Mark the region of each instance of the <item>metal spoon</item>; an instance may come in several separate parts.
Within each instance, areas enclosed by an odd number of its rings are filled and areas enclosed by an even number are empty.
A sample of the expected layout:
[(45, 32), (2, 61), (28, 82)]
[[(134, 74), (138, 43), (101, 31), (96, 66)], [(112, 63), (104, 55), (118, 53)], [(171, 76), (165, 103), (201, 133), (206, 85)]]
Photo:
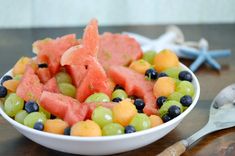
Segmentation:
[(233, 127), (235, 126), (235, 120), (234, 116), (235, 112), (235, 84), (233, 84), (225, 88), (218, 94), (217, 95), (212, 102), (210, 109), (209, 121), (208, 122), (204, 127), (195, 133), (191, 136), (176, 143), (169, 147), (159, 154), (157, 155), (160, 156), (178, 156), (185, 152), (186, 148), (193, 144), (196, 141), (202, 137), (210, 133), (220, 130)]

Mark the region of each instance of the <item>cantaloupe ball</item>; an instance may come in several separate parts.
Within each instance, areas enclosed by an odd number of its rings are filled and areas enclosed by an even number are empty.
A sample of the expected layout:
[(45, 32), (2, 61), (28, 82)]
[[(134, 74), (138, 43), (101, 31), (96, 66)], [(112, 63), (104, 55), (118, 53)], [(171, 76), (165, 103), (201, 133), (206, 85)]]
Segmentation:
[(146, 61), (142, 59), (139, 60), (135, 61), (134, 61), (130, 64), (129, 68), (130, 68), (135, 71), (141, 74), (145, 74), (146, 70), (150, 68), (151, 66), (151, 64)]
[(137, 110), (135, 106), (131, 101), (132, 100), (126, 99), (122, 101), (117, 104), (112, 108), (113, 116), (113, 121), (122, 125), (123, 126), (127, 126), (135, 115), (137, 114)]
[(16, 80), (13, 79), (9, 80), (8, 80), (3, 83), (3, 86), (7, 88), (8, 91), (12, 92), (16, 92), (16, 90), (20, 82), (20, 80)]
[(90, 137), (101, 136), (102, 134), (101, 128), (100, 128), (98, 124), (91, 120), (87, 120), (85, 121), (81, 121), (73, 125), (71, 129), (71, 134), (69, 135), (75, 136)]
[(170, 50), (166, 49), (161, 51), (155, 56), (154, 61), (154, 68), (159, 72), (161, 72), (167, 69), (168, 68), (174, 67), (178, 67), (179, 65), (179, 60), (175, 53)]
[(160, 97), (158, 96), (163, 96), (167, 97), (172, 94), (175, 90), (176, 86), (175, 81), (173, 78), (169, 77), (162, 77), (158, 79), (155, 83), (153, 89), (153, 93), (156, 98)]
[(12, 73), (14, 74), (12, 75), (17, 75), (22, 74), (20, 75), (24, 74), (25, 69), (27, 64), (29, 64), (31, 60), (31, 58), (27, 57), (21, 57), (14, 66), (13, 69)]
[(161, 118), (162, 117), (160, 117), (156, 115), (151, 115), (149, 118), (151, 123), (151, 127), (155, 127), (160, 125), (164, 123), (163, 122)]
[(51, 133), (60, 134), (64, 134), (64, 129), (68, 127), (69, 126), (68, 123), (60, 119), (49, 119), (48, 121), (47, 119), (44, 125), (44, 131)]

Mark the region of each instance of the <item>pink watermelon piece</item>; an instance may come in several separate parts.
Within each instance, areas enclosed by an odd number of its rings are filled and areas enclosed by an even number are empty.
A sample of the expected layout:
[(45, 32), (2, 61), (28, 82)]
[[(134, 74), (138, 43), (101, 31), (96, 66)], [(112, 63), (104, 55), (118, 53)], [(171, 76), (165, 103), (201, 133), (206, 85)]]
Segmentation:
[(38, 71), (37, 69), (36, 73), (38, 76), (41, 82), (44, 84), (49, 80), (51, 79), (51, 75), (49, 69), (47, 68), (38, 68)]
[(76, 72), (76, 78), (77, 94), (76, 98), (81, 102), (82, 102), (90, 95), (96, 92), (102, 92), (108, 94), (106, 95), (111, 95), (112, 90), (110, 88), (107, 76), (103, 68), (99, 62), (98, 61), (96, 56), (98, 51), (99, 42), (98, 25), (96, 20), (92, 20), (85, 29), (82, 41), (82, 44), (72, 47), (66, 51), (63, 55), (61, 59), (61, 65), (67, 65), (72, 66), (69, 68), (76, 68), (83, 69), (80, 71), (78, 70), (73, 72), (75, 73)]
[(86, 118), (87, 119), (91, 119), (92, 114), (96, 107), (101, 106), (111, 109), (114, 107), (112, 106), (114, 106), (118, 103), (112, 102), (96, 102), (92, 103), (83, 103), (87, 105), (89, 109), (88, 108), (88, 112)]
[(52, 75), (53, 75), (59, 71), (60, 65), (60, 61), (61, 57), (66, 50), (75, 45), (79, 44), (76, 38), (75, 34), (68, 34), (70, 35), (66, 35), (59, 38), (53, 39), (48, 38), (43, 40), (39, 40), (33, 43), (33, 50), (37, 55), (37, 61), (40, 63), (48, 63), (48, 66)]
[(47, 91), (51, 92), (58, 93), (60, 92), (58, 87), (56, 78), (54, 77), (51, 78), (51, 79), (47, 81), (43, 87), (43, 91)]
[(43, 91), (39, 102), (41, 106), (49, 112), (61, 118), (65, 121), (71, 126), (77, 122), (80, 121), (84, 120), (87, 114), (88, 110), (88, 106), (84, 104), (79, 103), (77, 100), (67, 96), (61, 94), (48, 92), (49, 91)]
[(108, 71), (108, 73), (111, 78), (115, 83), (120, 85), (124, 87), (128, 95), (134, 95), (144, 99), (146, 106), (145, 104), (144, 113), (145, 113), (149, 115), (154, 114), (158, 114), (158, 112), (156, 106), (156, 100), (153, 94), (153, 89), (154, 83), (145, 79), (144, 75), (138, 73), (126, 67), (120, 66), (111, 66)]
[(106, 70), (112, 65), (116, 65), (127, 66), (134, 60), (136, 60), (142, 57), (143, 53), (143, 52), (139, 44), (135, 39), (128, 36), (129, 35), (117, 34), (113, 34), (107, 32), (100, 36), (100, 41), (98, 55), (98, 59), (99, 61)]
[(83, 80), (80, 85), (77, 89), (77, 92), (76, 99), (81, 102), (85, 101), (86, 98), (90, 95), (96, 92), (101, 92), (106, 94), (111, 97), (111, 93), (112, 91), (106, 74), (102, 67), (96, 59), (95, 59), (89, 64), (88, 69), (88, 71), (85, 78)]
[(38, 101), (40, 97), (42, 92), (43, 86), (40, 82), (39, 78), (38, 77), (35, 73), (35, 72), (31, 66), (27, 66), (26, 69), (26, 70), (20, 82), (20, 83), (17, 88), (16, 93), (17, 95), (26, 101), (33, 100)]
[(85, 66), (77, 65), (66, 65), (66, 70), (70, 75), (72, 77), (73, 83), (76, 87), (79, 87), (82, 81), (86, 75), (88, 70), (87, 70)]
[(82, 40), (82, 44), (72, 47), (65, 52), (67, 53), (64, 53), (61, 59), (61, 65), (87, 65), (92, 61), (93, 57), (96, 57), (98, 51), (99, 43), (98, 25), (97, 20), (94, 19), (90, 21), (90, 22), (85, 29), (84, 32)]

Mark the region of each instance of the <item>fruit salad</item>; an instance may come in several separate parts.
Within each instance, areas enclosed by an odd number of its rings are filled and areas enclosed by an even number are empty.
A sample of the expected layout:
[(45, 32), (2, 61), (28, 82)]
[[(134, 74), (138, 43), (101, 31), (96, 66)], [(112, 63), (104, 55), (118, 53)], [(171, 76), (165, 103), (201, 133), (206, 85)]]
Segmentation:
[(192, 83), (193, 78), (191, 73), (181, 68), (179, 60), (175, 53), (166, 49), (159, 52), (151, 51), (143, 52), (137, 41), (127, 35), (119, 34), (105, 33), (99, 36), (97, 20), (93, 19), (86, 27), (82, 39), (77, 39), (75, 34), (70, 34), (54, 39), (48, 38), (33, 42), (33, 51), (36, 55), (36, 58), (21, 57), (13, 67), (11, 75), (6, 75), (1, 78), (0, 93), (0, 97), (3, 103), (3, 108), (6, 114), (17, 122), (33, 129), (55, 134), (85, 137), (91, 137), (121, 135), (126, 135), (129, 133), (134, 133), (155, 127), (165, 123), (177, 117), (191, 105), (194, 99), (195, 89)]

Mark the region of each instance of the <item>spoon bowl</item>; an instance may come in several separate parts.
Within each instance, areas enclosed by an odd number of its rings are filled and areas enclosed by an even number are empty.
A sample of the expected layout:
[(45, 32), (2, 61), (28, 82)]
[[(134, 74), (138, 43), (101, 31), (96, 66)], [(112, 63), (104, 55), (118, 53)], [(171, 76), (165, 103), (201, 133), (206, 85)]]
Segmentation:
[(235, 112), (235, 84), (231, 84), (219, 92), (212, 102), (211, 104), (210, 111), (209, 119), (206, 125), (198, 131), (191, 136), (174, 144), (163, 151), (162, 153), (158, 154), (158, 156), (178, 156), (185, 152), (186, 148), (193, 144), (196, 141), (202, 137), (210, 133), (220, 130), (233, 127), (235, 126), (235, 120), (234, 116)]

